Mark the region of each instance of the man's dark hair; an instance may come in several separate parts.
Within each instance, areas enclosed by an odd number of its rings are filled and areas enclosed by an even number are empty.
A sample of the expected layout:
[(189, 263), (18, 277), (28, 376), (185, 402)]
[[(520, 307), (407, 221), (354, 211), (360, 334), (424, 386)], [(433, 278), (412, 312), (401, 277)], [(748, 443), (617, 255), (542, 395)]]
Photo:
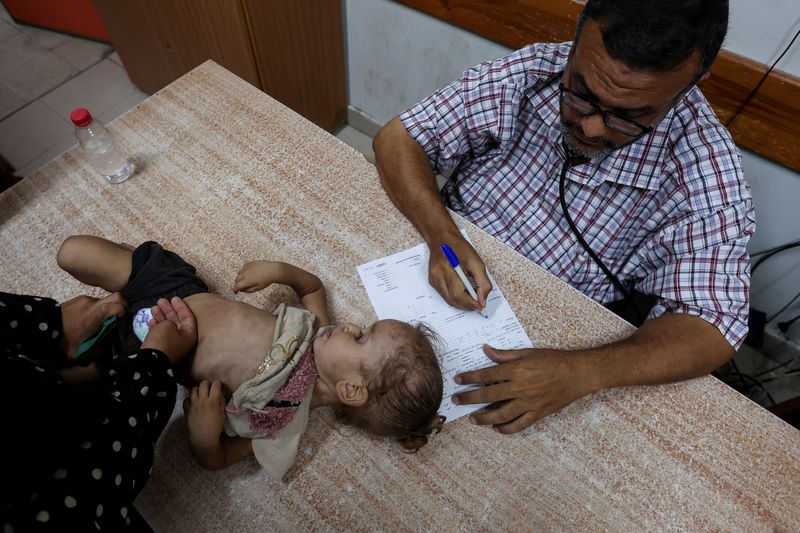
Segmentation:
[(664, 72), (674, 69), (688, 60), (695, 50), (699, 50), (701, 62), (698, 77), (707, 71), (718, 54), (727, 31), (729, 6), (727, 0), (588, 0), (578, 22), (576, 44), (585, 20), (593, 20), (599, 23), (607, 52), (613, 58), (624, 63), (631, 68), (656, 72)]

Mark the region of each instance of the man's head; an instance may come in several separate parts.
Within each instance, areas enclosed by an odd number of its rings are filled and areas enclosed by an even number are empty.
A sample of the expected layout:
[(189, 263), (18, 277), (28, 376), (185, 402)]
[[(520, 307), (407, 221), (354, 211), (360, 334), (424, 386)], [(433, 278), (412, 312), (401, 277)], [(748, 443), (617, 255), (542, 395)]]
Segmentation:
[(708, 70), (719, 52), (727, 31), (729, 9), (727, 0), (588, 0), (579, 20), (576, 41), (580, 38), (582, 27), (586, 21), (592, 20), (600, 24), (606, 50), (611, 57), (624, 63), (632, 69), (656, 72), (668, 72), (678, 67), (696, 54), (699, 58), (698, 77)]
[[(578, 29), (568, 66), (564, 73), (561, 111), (565, 140), (572, 150), (587, 157), (597, 157), (635, 141), (658, 123), (682, 96), (705, 74), (718, 53), (727, 30), (728, 0), (589, 0), (579, 20)], [(636, 134), (625, 126), (625, 119), (644, 127)], [(581, 104), (581, 98), (594, 105), (594, 109)]]

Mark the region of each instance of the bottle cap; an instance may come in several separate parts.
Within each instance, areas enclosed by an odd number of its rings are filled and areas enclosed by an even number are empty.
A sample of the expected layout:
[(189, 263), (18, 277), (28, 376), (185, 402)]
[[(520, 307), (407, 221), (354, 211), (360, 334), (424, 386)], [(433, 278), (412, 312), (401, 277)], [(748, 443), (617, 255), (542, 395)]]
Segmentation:
[(78, 127), (82, 127), (86, 126), (91, 123), (93, 119), (91, 113), (85, 108), (77, 108), (70, 113), (70, 118), (74, 125)]

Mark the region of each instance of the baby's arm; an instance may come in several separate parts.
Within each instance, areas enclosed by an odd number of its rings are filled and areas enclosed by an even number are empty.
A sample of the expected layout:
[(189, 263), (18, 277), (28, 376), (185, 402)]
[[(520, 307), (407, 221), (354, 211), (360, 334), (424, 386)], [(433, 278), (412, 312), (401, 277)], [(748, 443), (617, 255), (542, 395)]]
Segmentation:
[(331, 324), (327, 306), (327, 296), (323, 285), (319, 278), (301, 268), (284, 262), (268, 261), (250, 261), (241, 268), (234, 284), (233, 291), (253, 292), (264, 288), (273, 283), (281, 283), (289, 286), (298, 294), (302, 305), (316, 316), (315, 327)]
[(215, 381), (209, 386), (208, 382), (204, 380), (196, 387), (192, 388), (190, 396), (185, 399), (183, 406), (189, 432), (190, 447), (192, 454), (202, 467), (212, 470), (217, 470), (227, 467), (248, 457), (253, 454), (251, 440), (239, 437), (232, 438), (222, 433), (225, 417), (225, 399), (221, 391), (221, 385), (219, 381)]

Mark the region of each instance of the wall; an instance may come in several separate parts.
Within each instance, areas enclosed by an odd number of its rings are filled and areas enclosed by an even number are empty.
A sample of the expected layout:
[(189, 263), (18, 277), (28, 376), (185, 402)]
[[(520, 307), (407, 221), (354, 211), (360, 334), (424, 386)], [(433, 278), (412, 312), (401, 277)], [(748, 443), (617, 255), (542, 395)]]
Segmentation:
[(378, 123), (384, 123), (404, 109), (440, 87), (454, 80), (467, 68), (483, 61), (507, 54), (508, 48), (388, 0), (346, 0), (346, 17), (349, 103)]
[[(724, 47), (730, 51), (753, 59), (762, 63), (769, 64), (775, 61), (797, 31), (800, 23), (800, 2), (796, 0), (730, 0), (730, 24), (729, 31)], [(776, 68), (800, 77), (800, 42), (797, 42)]]
[[(455, 79), (467, 68), (483, 61), (501, 56), (511, 51), (505, 47), (389, 0), (346, 0), (346, 14), (349, 99), (351, 108), (375, 123), (382, 124), (429, 93)], [(753, 191), (759, 228), (750, 245), (750, 251), (765, 249), (800, 237), (800, 210), (796, 207), (800, 194), (800, 175), (748, 152), (742, 152), (744, 169)], [(800, 0), (731, 0), (731, 18), (729, 35), (724, 47), (729, 50), (765, 63), (774, 61), (796, 32), (800, 23)], [(770, 314), (779, 309), (800, 290), (800, 250), (777, 256), (759, 268), (753, 280), (753, 305)], [(777, 67), (800, 77), (800, 38)], [(789, 318), (800, 313), (800, 301), (782, 315)], [(789, 331), (795, 339), (800, 339), (800, 321)]]

